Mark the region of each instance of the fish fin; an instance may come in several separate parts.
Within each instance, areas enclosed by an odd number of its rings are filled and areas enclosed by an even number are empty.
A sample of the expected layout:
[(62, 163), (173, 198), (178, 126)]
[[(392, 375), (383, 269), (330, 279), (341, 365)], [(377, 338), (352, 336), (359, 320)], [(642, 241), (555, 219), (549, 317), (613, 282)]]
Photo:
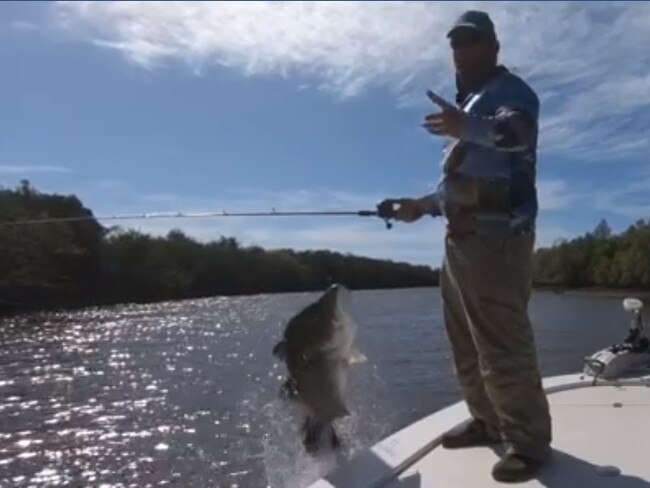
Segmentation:
[(359, 364), (364, 363), (367, 361), (367, 357), (359, 351), (355, 349), (350, 350), (350, 355), (348, 359), (349, 364)]
[(286, 341), (282, 340), (275, 345), (272, 351), (272, 354), (283, 360), (285, 359), (286, 355), (286, 349), (287, 345)]

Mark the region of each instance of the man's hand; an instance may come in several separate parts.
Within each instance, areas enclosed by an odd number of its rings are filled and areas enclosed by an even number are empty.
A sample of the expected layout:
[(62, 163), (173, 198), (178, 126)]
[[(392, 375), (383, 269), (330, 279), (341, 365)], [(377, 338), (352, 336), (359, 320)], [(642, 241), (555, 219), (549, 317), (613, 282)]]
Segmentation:
[(465, 127), (466, 121), (466, 114), (455, 106), (428, 89), (427, 95), (430, 100), (441, 108), (441, 112), (427, 115), (423, 126), (432, 134), (436, 135), (449, 136), (460, 139)]
[[(422, 216), (434, 212), (433, 204), (428, 200), (424, 198), (417, 199), (407, 198), (403, 198), (399, 199), (388, 199), (381, 203), (379, 207), (389, 205), (393, 208), (391, 215), (385, 215), (385, 217), (391, 218), (403, 222), (410, 223), (419, 220)], [(399, 205), (395, 210), (394, 205)]]

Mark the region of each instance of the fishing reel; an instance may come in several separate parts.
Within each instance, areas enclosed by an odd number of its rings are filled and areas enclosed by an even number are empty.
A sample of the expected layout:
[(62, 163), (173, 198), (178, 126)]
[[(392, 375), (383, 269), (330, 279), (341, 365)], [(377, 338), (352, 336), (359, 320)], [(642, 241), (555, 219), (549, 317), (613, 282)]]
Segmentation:
[(386, 225), (386, 228), (390, 230), (393, 226), (391, 220), (394, 219), (397, 211), (395, 205), (400, 203), (399, 200), (390, 199), (386, 199), (377, 205), (376, 215), (384, 220)]
[(376, 206), (377, 211), (373, 214), (381, 218), (385, 221), (387, 229), (391, 229), (393, 225), (390, 221), (396, 218), (395, 217), (401, 205), (403, 205), (408, 199), (386, 199)]

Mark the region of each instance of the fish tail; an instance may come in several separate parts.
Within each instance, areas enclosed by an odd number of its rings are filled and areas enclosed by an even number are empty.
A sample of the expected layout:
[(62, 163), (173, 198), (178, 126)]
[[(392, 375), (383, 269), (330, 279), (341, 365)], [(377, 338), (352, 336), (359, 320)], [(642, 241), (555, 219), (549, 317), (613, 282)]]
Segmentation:
[(303, 443), (306, 450), (310, 455), (315, 455), (324, 450), (338, 450), (342, 445), (331, 421), (325, 421), (312, 417), (307, 417), (304, 422), (303, 427)]

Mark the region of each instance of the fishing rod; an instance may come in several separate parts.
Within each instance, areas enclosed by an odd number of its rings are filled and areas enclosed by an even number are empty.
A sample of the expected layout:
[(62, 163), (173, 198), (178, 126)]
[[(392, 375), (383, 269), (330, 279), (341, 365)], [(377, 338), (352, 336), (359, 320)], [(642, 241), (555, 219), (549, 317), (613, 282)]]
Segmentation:
[(269, 212), (228, 212), (224, 211), (216, 212), (161, 212), (98, 216), (80, 216), (70, 217), (29, 219), (13, 221), (0, 221), (0, 227), (10, 227), (41, 224), (76, 222), (95, 220), (99, 221), (122, 220), (136, 220), (180, 218), (208, 218), (231, 217), (279, 217), (302, 216), (352, 216), (367, 217), (376, 216), (382, 218), (385, 222), (387, 229), (392, 229), (392, 224), (390, 220), (394, 214), (392, 203), (383, 202), (374, 210), (344, 211), (277, 211), (273, 209)]

